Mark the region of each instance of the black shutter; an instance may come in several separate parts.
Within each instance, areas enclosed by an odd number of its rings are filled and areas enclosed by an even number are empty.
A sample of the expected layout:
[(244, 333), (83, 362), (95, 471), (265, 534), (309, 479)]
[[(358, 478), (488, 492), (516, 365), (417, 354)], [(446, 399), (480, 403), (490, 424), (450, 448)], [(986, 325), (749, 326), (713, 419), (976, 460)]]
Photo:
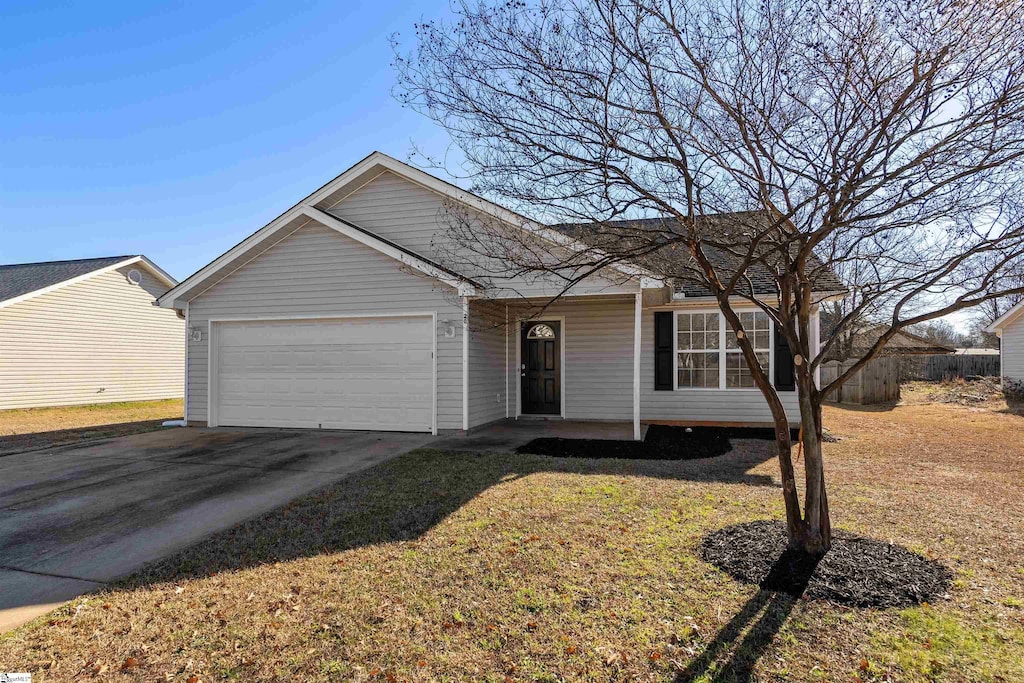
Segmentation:
[(655, 390), (673, 390), (673, 383), (673, 328), (672, 311), (654, 312), (655, 342), (654, 354), (655, 358)]
[(774, 329), (774, 380), (775, 388), (780, 391), (795, 391), (795, 375), (792, 355), (787, 340), (776, 325)]

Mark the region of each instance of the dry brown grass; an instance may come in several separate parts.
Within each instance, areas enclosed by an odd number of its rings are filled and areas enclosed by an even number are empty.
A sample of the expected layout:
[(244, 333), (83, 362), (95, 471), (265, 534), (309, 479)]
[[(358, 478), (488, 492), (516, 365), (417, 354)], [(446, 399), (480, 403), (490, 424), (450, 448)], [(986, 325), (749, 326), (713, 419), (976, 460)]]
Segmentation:
[(183, 401), (179, 399), (167, 400), (24, 409), (0, 410), (0, 454), (22, 451), (92, 439), (119, 436), (157, 429), (164, 420), (181, 419), (183, 412)]
[(927, 381), (917, 381), (906, 383), (901, 386), (901, 405), (915, 405), (940, 403), (955, 404), (986, 411), (1003, 412), (1024, 416), (1024, 402), (1014, 400), (1010, 402), (1004, 395), (998, 378), (982, 378), (967, 380), (961, 378), (937, 382)]
[(675, 680), (1024, 681), (1024, 492), (1024, 418), (946, 404), (878, 409), (827, 408), (828, 425), (843, 440), (825, 447), (836, 525), (901, 544), (948, 564), (957, 576), (947, 600), (906, 610), (855, 610), (804, 599), (796, 602), (737, 583), (698, 559), (697, 548), (703, 534), (730, 523), (780, 515), (777, 467), (761, 442), (744, 442), (730, 455), (706, 461), (667, 462), (562, 460), (553, 458), (416, 451), (232, 530), (150, 568), (123, 585), (73, 603), (0, 640), (0, 670), (32, 670), (35, 681), (108, 680), (241, 681), (304, 680), (670, 681)]

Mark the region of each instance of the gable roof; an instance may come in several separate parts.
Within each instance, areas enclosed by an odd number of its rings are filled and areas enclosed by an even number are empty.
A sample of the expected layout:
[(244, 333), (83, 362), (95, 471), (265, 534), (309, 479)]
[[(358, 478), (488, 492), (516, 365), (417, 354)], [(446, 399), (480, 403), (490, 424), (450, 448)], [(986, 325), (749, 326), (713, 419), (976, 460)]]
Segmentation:
[(986, 328), (985, 332), (1000, 334), (1004, 328), (1020, 316), (1024, 314), (1024, 300), (1011, 308)]
[[(570, 251), (590, 250), (602, 256), (601, 245), (588, 237), (587, 225), (572, 224), (544, 225), (539, 223), (380, 152), (375, 151), (321, 187), (160, 297), (156, 302), (163, 307), (174, 307), (178, 300), (296, 220), (305, 217), (334, 229), (468, 294), (475, 294), (480, 285), (469, 278), (324, 210), (325, 205), (334, 205), (382, 173), (388, 172), (501, 221), (522, 227), (549, 242)], [(667, 250), (632, 263), (616, 263), (609, 266), (630, 278), (641, 280), (641, 287), (661, 286), (663, 268), (658, 268), (658, 260), (669, 257)], [(761, 220), (759, 212), (738, 212), (700, 217), (709, 230), (740, 233), (744, 224)], [(811, 267), (816, 277), (815, 292), (833, 295), (846, 293), (846, 286), (815, 258)], [(757, 295), (771, 295), (776, 291), (773, 277), (766, 266), (751, 271)], [(651, 230), (665, 225), (666, 219), (655, 218), (629, 221), (614, 221), (605, 225)], [(729, 261), (737, 258), (725, 251), (708, 249), (709, 256), (717, 260), (722, 271), (728, 272)], [(677, 282), (675, 286), (689, 296), (706, 296), (710, 294), (698, 284)], [(670, 256), (678, 265), (678, 253)]]
[[(661, 236), (666, 244), (679, 224), (673, 217), (652, 218), (617, 220), (600, 223), (554, 225), (553, 229), (599, 247), (602, 240), (617, 241), (630, 238), (630, 233), (635, 233), (645, 241)], [(712, 295), (704, 284), (702, 275), (687, 250), (679, 250), (672, 245), (638, 259), (638, 264), (662, 277), (676, 276), (674, 286), (676, 291), (688, 297), (704, 297)], [(731, 236), (735, 236), (740, 245), (745, 233), (767, 225), (768, 217), (764, 211), (741, 211), (696, 216), (696, 229), (698, 233), (716, 237), (718, 241), (728, 243)], [(848, 290), (841, 280), (813, 254), (808, 263), (809, 275), (813, 282), (813, 291), (822, 294), (841, 294)], [(760, 262), (748, 267), (747, 272), (754, 294), (768, 296), (778, 293), (775, 278), (766, 263)], [(705, 244), (704, 253), (721, 278), (728, 278), (734, 273), (741, 260), (737, 255), (724, 249)], [(693, 272), (692, 278), (685, 275), (687, 271)]]
[(142, 255), (115, 256), (72, 260), (0, 265), (0, 308), (8, 306), (120, 267), (141, 262), (170, 288), (177, 283), (174, 279)]
[[(468, 293), (474, 293), (480, 285), (467, 277), (447, 269), (425, 257), (382, 238), (371, 232), (324, 211), (319, 207), (330, 198), (333, 204), (351, 188), (355, 190), (377, 174), (389, 171), (407, 180), (494, 218), (529, 229), (549, 241), (567, 249), (580, 249), (584, 246), (570, 237), (409, 165), (380, 152), (375, 151), (300, 201), (288, 210), (183, 281), (158, 299), (157, 304), (166, 307), (174, 307), (175, 301), (212, 277), (233, 261), (271, 237), (297, 218), (305, 216), (349, 236), (426, 274)], [(643, 277), (648, 274), (643, 268), (627, 264), (617, 264), (616, 268), (629, 277)]]

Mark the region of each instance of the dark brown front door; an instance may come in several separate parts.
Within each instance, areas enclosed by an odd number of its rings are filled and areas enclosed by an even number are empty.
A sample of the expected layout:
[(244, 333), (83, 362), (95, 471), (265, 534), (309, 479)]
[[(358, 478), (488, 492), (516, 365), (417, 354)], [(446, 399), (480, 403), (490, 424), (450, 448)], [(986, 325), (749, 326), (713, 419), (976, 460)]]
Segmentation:
[(522, 330), (521, 390), (523, 414), (559, 415), (561, 411), (560, 380), (561, 371), (560, 326), (558, 322), (537, 321), (524, 324)]

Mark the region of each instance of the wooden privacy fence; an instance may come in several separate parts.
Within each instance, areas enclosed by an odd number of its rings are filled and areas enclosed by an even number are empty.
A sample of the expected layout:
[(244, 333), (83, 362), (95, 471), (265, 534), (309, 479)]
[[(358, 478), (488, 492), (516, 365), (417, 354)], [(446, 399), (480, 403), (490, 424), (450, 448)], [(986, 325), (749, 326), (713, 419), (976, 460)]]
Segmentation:
[(933, 355), (905, 356), (901, 358), (901, 379), (938, 381), (959, 378), (984, 377), (1000, 377), (1000, 358), (998, 354), (984, 355), (980, 354), (946, 355)]
[[(870, 361), (839, 388), (830, 394), (826, 399), (833, 402), (865, 405), (897, 401), (900, 397), (900, 365), (898, 357), (880, 357)], [(841, 374), (854, 365), (854, 361), (826, 361), (821, 366), (821, 387), (826, 386)]]

